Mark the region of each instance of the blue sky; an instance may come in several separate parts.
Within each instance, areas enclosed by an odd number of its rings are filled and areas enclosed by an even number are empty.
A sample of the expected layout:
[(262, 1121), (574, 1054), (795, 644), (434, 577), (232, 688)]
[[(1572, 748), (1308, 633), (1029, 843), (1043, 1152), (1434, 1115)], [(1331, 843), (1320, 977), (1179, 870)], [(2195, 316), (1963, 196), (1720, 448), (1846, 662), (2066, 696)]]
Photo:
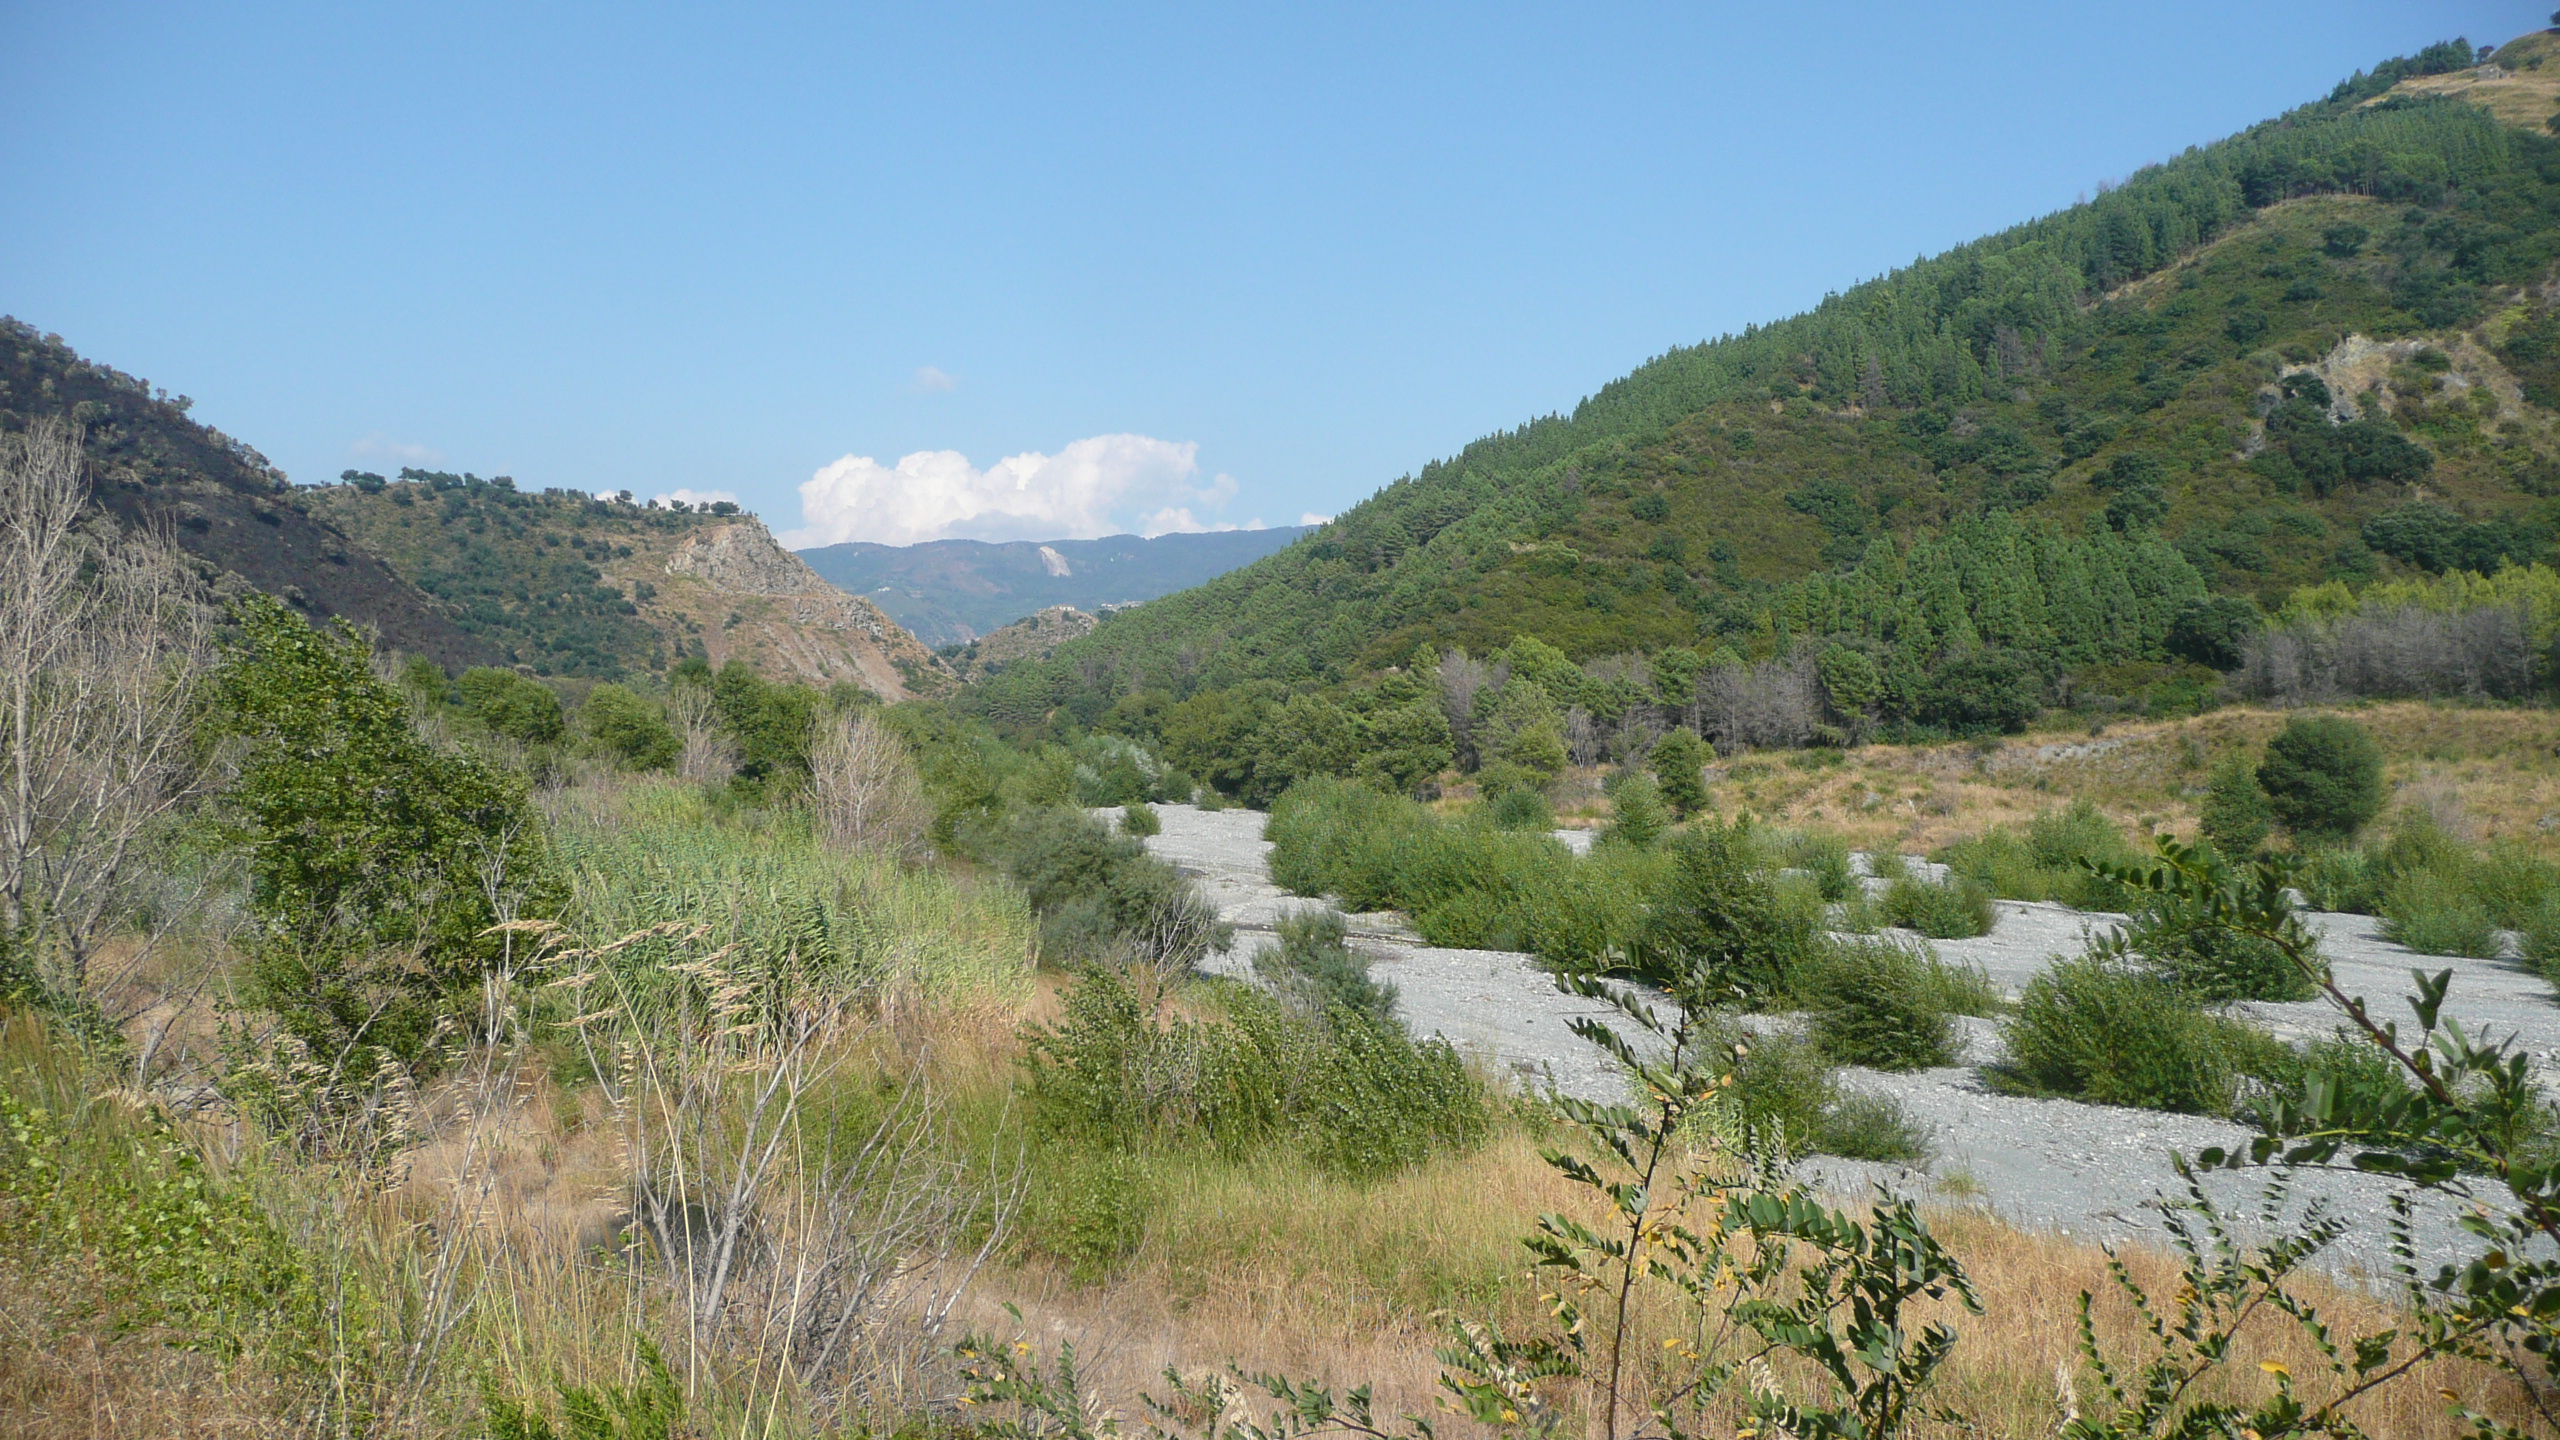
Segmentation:
[(2061, 206), (2106, 180), (2319, 95), (2349, 71), (2453, 34), (2500, 42), (2544, 20), (2546, 8), (2462, 1), (2354, 4), (1143, 7), (2, 4), (0, 34), (0, 309), (198, 402), (195, 415), (260, 448), (300, 482), (412, 463), (586, 489), (733, 495), (798, 539), (1032, 538), (1326, 515), (1478, 435), (1562, 407), (1663, 349), (1787, 314), (1896, 263)]

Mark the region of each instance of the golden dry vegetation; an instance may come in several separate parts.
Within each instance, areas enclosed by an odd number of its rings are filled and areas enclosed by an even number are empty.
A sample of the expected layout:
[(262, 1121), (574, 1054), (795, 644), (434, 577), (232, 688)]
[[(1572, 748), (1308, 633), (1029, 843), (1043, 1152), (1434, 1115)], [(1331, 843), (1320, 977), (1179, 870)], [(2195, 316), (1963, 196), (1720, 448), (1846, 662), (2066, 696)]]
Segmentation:
[[(1368, 1185), (1324, 1177), (1282, 1151), (1239, 1163), (1185, 1150), (1135, 1160), (1125, 1178), (1149, 1196), (1142, 1238), (1108, 1273), (1077, 1275), (1027, 1235), (978, 1280), (954, 1320), (1046, 1351), (1072, 1343), (1095, 1399), (1133, 1417), (1168, 1367), (1196, 1376), (1228, 1364), (1375, 1388), (1383, 1409), (1434, 1414), (1446, 1312), (1493, 1321), (1513, 1335), (1536, 1331), (1544, 1311), (1520, 1241), (1545, 1211), (1604, 1218), (1538, 1156), (1570, 1137), (1523, 1111), (1483, 1146)], [(571, 1091), (531, 1071), (477, 1089), (458, 1081), (425, 1098), (433, 1136), (404, 1155), (396, 1184), (304, 1195), (304, 1205), (340, 1204), (333, 1240), (352, 1270), (380, 1276), (433, 1267), (438, 1232), (468, 1233), (457, 1282), (472, 1299), (458, 1347), (533, 1394), (550, 1383), (629, 1384), (632, 1334), (658, 1332), (672, 1354), (680, 1342), (601, 1243), (629, 1189), (621, 1139), (591, 1090)], [(273, 1394), (252, 1376), (118, 1327), (112, 1286), (75, 1268), (0, 1268), (0, 1417), (28, 1437), (249, 1435), (274, 1420)], [(2080, 1370), (2074, 1330), (2080, 1293), (2097, 1293), (2102, 1337), (2117, 1357), (2138, 1355), (2132, 1313), (2111, 1291), (2104, 1252), (2058, 1236), (2022, 1233), (1967, 1209), (1931, 1217), (1977, 1285), (1985, 1312), (1934, 1311), (1964, 1334), (1940, 1397), (1994, 1435), (2049, 1435), (2064, 1416), (2063, 1381)], [(1000, 1105), (1020, 1059), (1022, 1026), (1054, 1011), (1052, 984), (1010, 998), (875, 1017), (839, 1035), (854, 1090), (922, 1062), (955, 1106)], [(2515, 1404), (2502, 1377), (2446, 1362), (2368, 1401), (2355, 1417), (2377, 1436), (2456, 1436), (2440, 1391), (2495, 1411)], [(2263, 1360), (2312, 1376), (2319, 1359), (2299, 1331), (2271, 1318), (2227, 1370), (2227, 1384), (2245, 1396), (2264, 1391)], [(2296, 1289), (2342, 1330), (2373, 1330), (2394, 1323), (2389, 1303), (2313, 1278)], [(251, 1180), (260, 1162), (247, 1136), (210, 1126), (194, 1131), (196, 1145)], [(1636, 1312), (1637, 1353), (1658, 1357), (1683, 1322), (1658, 1296)], [(2138, 1280), (2163, 1296), (2178, 1286), (2171, 1258), (2137, 1249), (2122, 1256)], [(913, 1405), (948, 1392), (949, 1376), (916, 1369), (886, 1399)], [(9, 1040), (22, 1059), (37, 1042), (22, 1021)], [(1460, 1417), (1436, 1416), (1447, 1433), (1473, 1433)], [(1666, 1383), (1668, 1364), (1646, 1373), (1638, 1388)], [(1558, 1399), (1586, 1409), (1591, 1396), (1568, 1389)]]
[[(2100, 731), (2044, 731), (1977, 742), (1748, 754), (1710, 767), (1710, 795), (1721, 810), (1749, 812), (1775, 825), (1836, 830), (1857, 846), (1920, 853), (1999, 825), (2013, 825), (2084, 796), (2132, 835), (2155, 829), (2192, 839), (2206, 778), (2215, 763), (2233, 753), (2256, 754), (2295, 712), (2234, 706), (2195, 718), (2110, 723)], [(2394, 805), (2421, 804), (2477, 841), (2515, 840), (2547, 855), (2560, 855), (2560, 716), (2551, 711), (2410, 701), (2355, 705), (2344, 711), (2372, 730), (2387, 756), (2385, 777)], [(1578, 778), (1563, 809), (1566, 824), (1602, 824), (1609, 809), (1593, 771)]]

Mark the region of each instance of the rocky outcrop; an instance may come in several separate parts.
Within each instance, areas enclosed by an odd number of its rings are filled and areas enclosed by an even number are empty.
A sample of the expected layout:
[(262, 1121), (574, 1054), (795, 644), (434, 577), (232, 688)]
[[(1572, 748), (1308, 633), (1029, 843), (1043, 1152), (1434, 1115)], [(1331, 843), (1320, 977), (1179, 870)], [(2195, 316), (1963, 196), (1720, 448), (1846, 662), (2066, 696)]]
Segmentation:
[(954, 659), (955, 667), (963, 679), (973, 679), (1018, 661), (1043, 658), (1063, 644), (1091, 633), (1101, 623), (1098, 617), (1075, 608), (1063, 605), (1050, 607), (995, 630), (969, 643)]
[(696, 528), (676, 543), (656, 566), (663, 577), (649, 603), (698, 637), (715, 667), (737, 658), (776, 678), (794, 678), (825, 685), (848, 680), (891, 700), (943, 692), (956, 681), (952, 669), (870, 601), (835, 588), (778, 544), (760, 520), (744, 517), (727, 523)]

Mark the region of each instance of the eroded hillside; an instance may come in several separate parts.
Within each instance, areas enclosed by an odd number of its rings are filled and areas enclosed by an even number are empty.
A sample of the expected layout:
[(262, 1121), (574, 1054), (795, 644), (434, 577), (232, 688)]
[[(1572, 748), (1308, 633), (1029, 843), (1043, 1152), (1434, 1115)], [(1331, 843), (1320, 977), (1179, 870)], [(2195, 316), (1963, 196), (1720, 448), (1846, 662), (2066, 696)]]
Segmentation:
[(831, 586), (778, 544), (760, 521), (724, 506), (720, 511), (658, 508), (564, 491), (522, 492), (509, 481), (406, 470), (399, 481), (361, 475), (344, 484), (298, 492), (299, 502), (377, 552), (510, 662), (542, 674), (606, 679), (662, 670), (684, 656), (701, 655), (717, 667), (740, 660), (769, 677), (828, 685), (848, 681), (892, 700), (935, 691), (949, 683), (948, 667), (870, 602)]

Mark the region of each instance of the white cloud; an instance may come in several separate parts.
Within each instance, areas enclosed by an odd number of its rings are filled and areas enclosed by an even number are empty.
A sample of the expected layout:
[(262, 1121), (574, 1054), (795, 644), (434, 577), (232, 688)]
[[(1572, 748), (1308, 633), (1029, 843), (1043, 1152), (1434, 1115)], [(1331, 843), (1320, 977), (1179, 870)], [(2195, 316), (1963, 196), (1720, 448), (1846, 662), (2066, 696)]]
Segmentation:
[(377, 431), (366, 435), (351, 443), (348, 450), (349, 458), (382, 462), (397, 462), (407, 465), (431, 465), (443, 463), (446, 458), (445, 453), (423, 444), (398, 440), (384, 432)]
[(927, 393), (943, 393), (956, 389), (959, 383), (958, 378), (929, 363), (916, 369), (913, 378), (914, 389)]
[(1226, 474), (1200, 479), (1196, 444), (1120, 433), (1071, 441), (1055, 455), (1030, 452), (1004, 458), (981, 470), (956, 451), (919, 451), (886, 465), (871, 457), (849, 454), (821, 469), (800, 487), (805, 526), (782, 537), (794, 548), (861, 540), (900, 545), (939, 539), (1021, 540), (1086, 539), (1130, 531), (1146, 534), (1236, 528), (1200, 513), (1220, 509), (1238, 494), (1238, 482)]
[(688, 488), (681, 488), (653, 497), (649, 504), (653, 507), (663, 507), (674, 501), (697, 507), (720, 501), (737, 502), (739, 497), (734, 493), (723, 490), (696, 491)]
[(1303, 512), (1297, 523), (1302, 526), (1318, 526), (1329, 524), (1333, 517), (1312, 512)]

